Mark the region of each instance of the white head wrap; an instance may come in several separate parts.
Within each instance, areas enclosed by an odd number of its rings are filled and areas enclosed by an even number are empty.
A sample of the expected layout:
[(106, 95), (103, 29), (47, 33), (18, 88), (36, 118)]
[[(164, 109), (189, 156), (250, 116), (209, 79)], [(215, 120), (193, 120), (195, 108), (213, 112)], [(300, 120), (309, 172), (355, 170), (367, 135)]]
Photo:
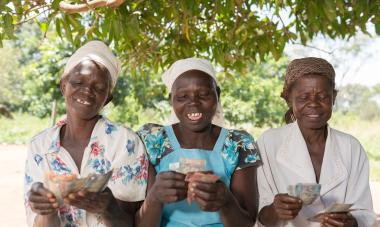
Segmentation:
[(115, 56), (107, 45), (100, 41), (90, 41), (78, 49), (69, 59), (66, 64), (62, 78), (66, 76), (71, 70), (81, 62), (85, 60), (91, 60), (102, 65), (107, 68), (111, 76), (112, 84), (111, 91), (114, 87), (119, 73), (121, 69), (121, 65), (119, 60)]
[[(175, 81), (179, 76), (185, 72), (192, 70), (198, 70), (203, 72), (207, 74), (213, 78), (218, 85), (215, 71), (212, 65), (208, 60), (196, 58), (188, 58), (179, 60), (172, 64), (168, 70), (162, 75), (162, 79), (164, 83), (170, 92)], [(217, 107), (216, 112), (213, 118), (212, 123), (221, 127), (225, 126), (224, 125), (224, 119), (223, 110), (221, 104), (219, 99)], [(173, 109), (172, 109), (170, 117), (167, 123), (171, 124), (178, 123), (179, 121)]]

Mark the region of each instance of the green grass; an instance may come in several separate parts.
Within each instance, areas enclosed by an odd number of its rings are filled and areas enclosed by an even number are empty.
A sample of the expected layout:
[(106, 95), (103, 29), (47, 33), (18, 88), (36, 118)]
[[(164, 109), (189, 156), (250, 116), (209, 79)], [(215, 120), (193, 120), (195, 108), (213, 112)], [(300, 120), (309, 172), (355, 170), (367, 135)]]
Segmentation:
[(14, 113), (13, 115), (14, 119), (12, 120), (5, 118), (1, 116), (0, 119), (0, 144), (27, 144), (31, 137), (35, 135), (39, 132), (48, 127), (49, 127), (49, 119), (43, 119), (25, 114), (20, 114)]

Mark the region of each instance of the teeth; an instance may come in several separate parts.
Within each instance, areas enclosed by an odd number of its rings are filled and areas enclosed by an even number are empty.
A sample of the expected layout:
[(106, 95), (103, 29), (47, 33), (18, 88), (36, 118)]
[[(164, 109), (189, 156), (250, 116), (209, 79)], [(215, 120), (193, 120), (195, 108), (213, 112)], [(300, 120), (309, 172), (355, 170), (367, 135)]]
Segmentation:
[(313, 117), (314, 118), (319, 117), (319, 115), (309, 115), (309, 117)]
[(91, 104), (87, 101), (79, 99), (76, 99), (76, 101), (82, 104), (86, 105), (90, 105)]
[(197, 120), (201, 118), (202, 117), (202, 113), (191, 113), (187, 114), (187, 117), (191, 120)]

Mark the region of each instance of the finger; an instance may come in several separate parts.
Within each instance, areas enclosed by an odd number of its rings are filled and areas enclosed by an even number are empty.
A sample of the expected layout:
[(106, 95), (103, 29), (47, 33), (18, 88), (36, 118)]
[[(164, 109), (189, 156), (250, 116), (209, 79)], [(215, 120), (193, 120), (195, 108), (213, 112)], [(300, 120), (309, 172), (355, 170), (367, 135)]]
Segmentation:
[(286, 203), (278, 202), (274, 204), (275, 208), (287, 210), (300, 210), (302, 207), (302, 203)]
[(49, 190), (45, 188), (41, 182), (36, 182), (32, 185), (31, 190), (33, 193), (37, 193), (41, 195), (45, 196), (49, 198), (55, 198), (52, 192), (49, 191)]
[(168, 171), (166, 172), (162, 172), (158, 174), (158, 177), (164, 179), (170, 179), (175, 180), (184, 181), (185, 177), (185, 175), (181, 173), (179, 173), (172, 171)]
[(214, 193), (218, 191), (218, 189), (223, 188), (225, 189), (224, 183), (220, 182), (214, 183), (208, 183), (196, 181), (197, 182), (194, 182), (190, 183), (190, 188), (196, 188), (203, 191), (211, 193)]
[(48, 215), (53, 213), (57, 211), (56, 209), (50, 209), (48, 210), (42, 210), (38, 212), (39, 214), (44, 215)]
[(331, 213), (326, 215), (328, 216), (326, 217), (329, 217), (333, 219), (343, 220), (344, 223), (344, 220), (348, 219), (348, 217), (347, 213)]
[(279, 194), (277, 195), (276, 195), (275, 199), (276, 199), (282, 202), (283, 203), (289, 203), (298, 204), (302, 204), (302, 200), (296, 197), (290, 196), (287, 194)]
[(33, 209), (38, 210), (47, 210), (54, 209), (58, 208), (58, 204), (44, 203), (31, 203), (30, 205)]
[(276, 212), (281, 215), (294, 217), (298, 215), (299, 211), (300, 210), (288, 210), (280, 209), (276, 209)]
[(38, 203), (54, 203), (55, 201), (55, 199), (49, 199), (49, 198), (36, 193), (31, 193), (28, 198), (29, 202)]
[(183, 180), (177, 180), (169, 179), (171, 180), (167, 179), (169, 180), (164, 180), (162, 183), (164, 187), (169, 188), (175, 188), (182, 189), (186, 188), (186, 182)]
[(325, 224), (329, 224), (329, 225), (338, 227), (342, 227), (344, 226), (344, 222), (341, 221), (337, 219), (333, 219), (333, 218), (328, 217), (326, 218), (325, 219)]
[(194, 193), (195, 196), (200, 198), (201, 199), (205, 201), (215, 201), (217, 198), (217, 193), (215, 192), (210, 193), (199, 189), (197, 188), (190, 188), (190, 192), (193, 193)]

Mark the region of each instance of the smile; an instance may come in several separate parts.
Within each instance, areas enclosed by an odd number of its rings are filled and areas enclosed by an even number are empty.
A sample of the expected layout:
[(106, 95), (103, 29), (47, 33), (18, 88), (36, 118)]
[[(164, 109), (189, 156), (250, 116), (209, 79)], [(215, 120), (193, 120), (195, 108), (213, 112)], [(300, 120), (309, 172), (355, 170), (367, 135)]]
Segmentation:
[(317, 118), (321, 116), (317, 114), (309, 114), (311, 115), (306, 115), (307, 117), (312, 118)]
[(81, 104), (89, 106), (90, 105), (90, 101), (89, 103), (88, 101), (77, 98), (76, 100), (75, 98), (75, 101)]
[(191, 113), (187, 114), (188, 119), (190, 119), (192, 121), (196, 121), (202, 118), (202, 113)]

